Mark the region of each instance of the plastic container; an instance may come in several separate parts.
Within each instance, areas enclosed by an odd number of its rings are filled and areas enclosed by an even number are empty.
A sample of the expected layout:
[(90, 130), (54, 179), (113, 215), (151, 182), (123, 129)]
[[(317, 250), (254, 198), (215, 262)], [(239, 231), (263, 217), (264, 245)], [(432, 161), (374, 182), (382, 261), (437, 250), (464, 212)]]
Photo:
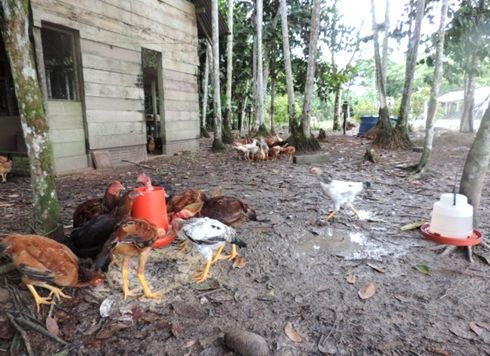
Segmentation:
[(473, 233), (473, 208), (467, 201), (467, 197), (460, 194), (444, 193), (438, 202), (434, 203), (429, 230), (431, 233), (435, 233), (448, 238), (465, 239)]
[[(168, 226), (167, 213), (165, 199), (165, 190), (161, 187), (155, 187), (151, 190), (149, 190), (145, 187), (134, 188), (138, 191), (143, 193), (143, 195), (136, 198), (133, 204), (132, 211), (132, 217), (137, 218), (143, 218), (147, 220), (151, 223), (163, 229), (168, 232)], [(153, 246), (158, 248), (169, 245), (176, 236), (169, 236), (165, 235), (156, 241)]]
[[(375, 115), (377, 116), (362, 116), (360, 119), (360, 124), (359, 128), (358, 135), (362, 135), (366, 133), (377, 124), (379, 117), (379, 116)], [(397, 121), (397, 117), (393, 116), (390, 116), (390, 121), (392, 126), (395, 126)]]

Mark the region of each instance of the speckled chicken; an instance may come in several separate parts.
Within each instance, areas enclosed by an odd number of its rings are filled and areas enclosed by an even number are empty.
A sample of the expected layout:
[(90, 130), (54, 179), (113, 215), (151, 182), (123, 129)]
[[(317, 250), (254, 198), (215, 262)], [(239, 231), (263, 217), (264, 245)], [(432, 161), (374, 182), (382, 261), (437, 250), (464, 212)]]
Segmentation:
[(120, 181), (116, 180), (109, 185), (106, 189), (103, 198), (98, 198), (90, 199), (78, 205), (73, 214), (73, 227), (75, 228), (80, 226), (91, 219), (99, 215), (108, 213), (112, 211), (123, 194), (125, 190)]
[[(60, 288), (53, 286), (53, 284), (61, 287), (76, 287), (95, 286), (100, 285), (103, 281), (103, 277), (101, 274), (86, 270), (79, 265), (78, 259), (68, 247), (49, 238), (36, 235), (28, 235), (12, 234), (0, 240), (0, 246), (2, 246), (5, 254), (10, 255), (15, 265), (21, 274), (21, 278), (35, 299), (37, 310), (39, 313), (41, 304), (52, 304), (50, 297), (52, 295), (59, 301), (61, 297), (66, 298), (72, 298), (64, 293)], [(35, 286), (44, 288), (50, 291), (49, 297), (42, 297), (36, 292)]]
[(194, 276), (195, 281), (199, 283), (205, 281), (208, 277), (210, 266), (220, 259), (220, 255), (227, 242), (237, 245), (240, 247), (246, 247), (245, 243), (239, 239), (234, 228), (228, 226), (215, 219), (211, 219), (206, 217), (194, 218), (187, 220), (177, 217), (175, 217), (172, 222), (173, 229), (180, 238), (189, 240), (199, 251), (206, 261), (205, 267)]
[(153, 245), (157, 238), (165, 233), (164, 229), (158, 228), (154, 225), (143, 219), (127, 219), (121, 223), (117, 229), (106, 242), (95, 261), (96, 268), (102, 268), (109, 262), (113, 255), (121, 255), (123, 259), (121, 267), (122, 275), (123, 292), (125, 300), (129, 296), (134, 296), (133, 292), (130, 291), (128, 285), (128, 276), (131, 257), (138, 256), (137, 276), (143, 289), (144, 297), (154, 299), (162, 297), (160, 294), (152, 292), (148, 286), (144, 276), (145, 266)]

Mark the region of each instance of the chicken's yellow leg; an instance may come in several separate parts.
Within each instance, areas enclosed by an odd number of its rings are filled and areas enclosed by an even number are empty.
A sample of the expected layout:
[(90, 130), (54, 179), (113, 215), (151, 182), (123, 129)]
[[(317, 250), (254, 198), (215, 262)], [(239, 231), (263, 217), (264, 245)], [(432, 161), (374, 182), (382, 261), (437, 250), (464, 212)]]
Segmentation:
[(179, 250), (185, 253), (188, 251), (189, 251), (189, 245), (188, 240), (185, 240), (180, 243)]
[(134, 292), (133, 294), (129, 289), (128, 285), (129, 283), (128, 279), (129, 267), (130, 257), (124, 255), (121, 269), (122, 277), (123, 290), (124, 298), (125, 299), (129, 296), (134, 296)]
[(209, 268), (210, 268), (212, 262), (210, 259), (206, 264), (202, 271), (199, 272), (194, 276), (194, 280), (198, 283), (200, 283), (206, 280), (208, 277)]
[(334, 217), (337, 212), (335, 209), (334, 211), (332, 211), (328, 216), (327, 214), (326, 219), (327, 221)]
[(40, 311), (40, 304), (45, 304), (49, 305), (52, 303), (49, 298), (44, 298), (39, 296), (33, 285), (29, 284), (26, 283), (27, 288), (29, 289), (35, 300), (36, 305), (38, 314)]
[(63, 293), (61, 289), (50, 285), (46, 283), (42, 282), (38, 282), (34, 285), (50, 290), (50, 292), (49, 296), (54, 295), (54, 296), (58, 301), (62, 298), (61, 297), (69, 299), (73, 298), (72, 297)]
[(219, 260), (220, 258), (220, 256), (225, 245), (224, 242), (218, 249), (214, 257), (211, 261), (211, 265), (212, 264)]
[(148, 286), (144, 276), (144, 271), (145, 267), (151, 248), (148, 248), (139, 255), (137, 272), (137, 276), (143, 289), (145, 297), (151, 299), (158, 299), (162, 297), (161, 294), (157, 293), (153, 293)]
[(231, 261), (236, 258), (235, 257), (239, 255), (237, 252), (236, 245), (234, 244), (232, 244), (232, 248), (231, 253), (224, 256), (221, 258), (226, 259)]
[(356, 210), (352, 204), (350, 204), (350, 207), (354, 213), (357, 218), (360, 218), (358, 211)]

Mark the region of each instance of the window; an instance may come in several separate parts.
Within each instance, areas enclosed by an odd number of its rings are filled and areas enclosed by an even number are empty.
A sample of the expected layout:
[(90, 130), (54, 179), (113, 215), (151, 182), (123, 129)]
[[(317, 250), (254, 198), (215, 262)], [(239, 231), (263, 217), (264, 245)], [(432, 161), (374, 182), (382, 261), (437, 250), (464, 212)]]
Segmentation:
[(17, 101), (15, 96), (15, 92), (8, 59), (5, 50), (3, 40), (0, 35), (0, 116), (14, 116), (18, 115)]
[(41, 30), (43, 53), (45, 67), (48, 99), (79, 100), (75, 50), (75, 38), (74, 33), (64, 30), (43, 26)]

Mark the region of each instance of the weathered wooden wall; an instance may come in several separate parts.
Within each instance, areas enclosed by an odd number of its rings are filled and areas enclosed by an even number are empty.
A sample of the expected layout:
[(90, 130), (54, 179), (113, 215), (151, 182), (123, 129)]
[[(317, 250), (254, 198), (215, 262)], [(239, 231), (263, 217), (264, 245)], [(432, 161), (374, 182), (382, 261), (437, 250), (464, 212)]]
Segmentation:
[[(141, 160), (146, 158), (146, 131), (144, 119), (144, 100), (142, 84), (141, 48), (148, 48), (162, 53), (163, 93), (164, 98), (165, 140), (169, 146), (191, 149), (196, 148), (199, 129), (197, 73), (198, 68), (196, 15), (194, 5), (185, 0), (32, 0), (35, 27), (42, 27), (44, 21), (79, 31), (85, 107), (85, 116), (90, 150), (109, 149), (118, 159), (130, 159)], [(118, 148), (125, 154), (117, 154)]]

